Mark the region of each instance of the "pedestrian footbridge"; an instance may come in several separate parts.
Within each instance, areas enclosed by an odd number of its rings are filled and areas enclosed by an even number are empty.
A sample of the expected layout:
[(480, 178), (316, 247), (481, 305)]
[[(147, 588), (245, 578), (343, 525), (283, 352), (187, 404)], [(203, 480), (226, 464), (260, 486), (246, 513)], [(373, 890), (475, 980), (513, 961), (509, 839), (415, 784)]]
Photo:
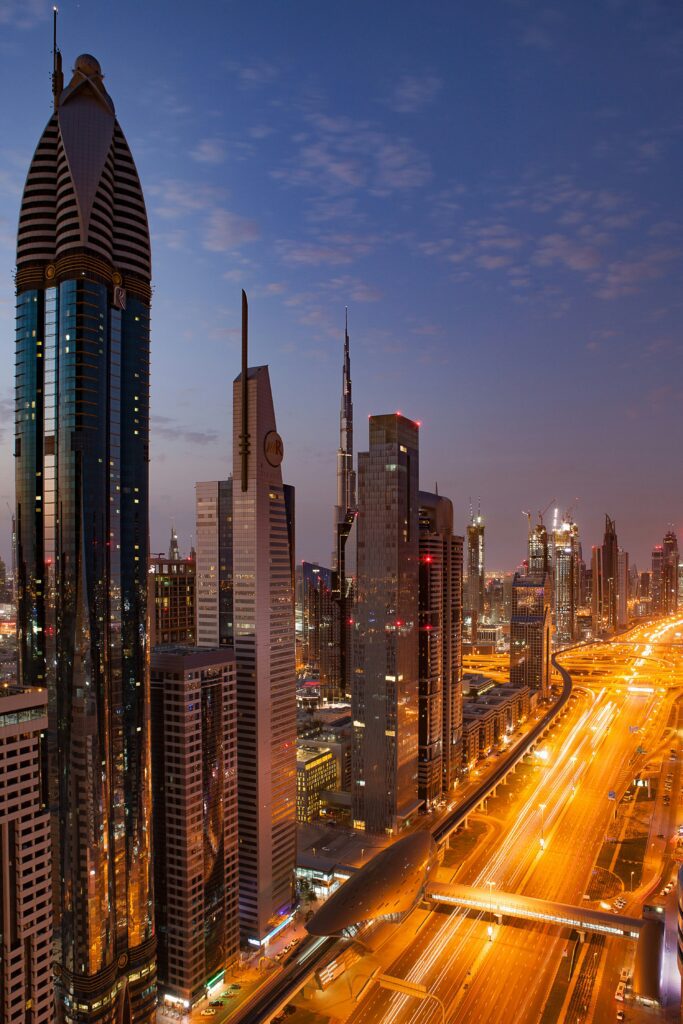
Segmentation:
[(476, 887), (459, 884), (441, 884), (428, 881), (425, 891), (425, 899), (434, 903), (461, 907), (482, 912), (487, 912), (499, 920), (505, 917), (514, 917), (573, 928), (580, 933), (595, 932), (611, 936), (619, 936), (637, 940), (645, 923), (642, 919), (625, 917), (603, 910), (573, 906), (497, 890), (493, 887)]

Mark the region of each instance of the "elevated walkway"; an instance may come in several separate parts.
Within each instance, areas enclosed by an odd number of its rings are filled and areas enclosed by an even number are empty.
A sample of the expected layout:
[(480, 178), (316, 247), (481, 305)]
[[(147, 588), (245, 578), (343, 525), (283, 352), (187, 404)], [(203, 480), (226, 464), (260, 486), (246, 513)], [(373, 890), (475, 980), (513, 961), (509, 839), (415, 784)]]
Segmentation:
[(555, 924), (576, 929), (581, 933), (590, 931), (606, 935), (638, 939), (645, 922), (641, 919), (625, 917), (601, 910), (573, 906), (492, 889), (455, 884), (428, 883), (425, 890), (425, 899), (435, 903), (446, 904), (489, 913), (499, 919), (505, 916)]

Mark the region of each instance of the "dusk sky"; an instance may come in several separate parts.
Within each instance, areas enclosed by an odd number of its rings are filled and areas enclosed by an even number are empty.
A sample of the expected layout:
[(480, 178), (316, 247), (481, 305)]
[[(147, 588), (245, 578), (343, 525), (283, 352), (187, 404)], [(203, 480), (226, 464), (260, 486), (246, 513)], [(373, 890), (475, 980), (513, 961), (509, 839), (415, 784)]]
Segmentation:
[[(525, 509), (574, 506), (585, 555), (601, 539), (605, 512), (615, 518), (620, 543), (643, 570), (670, 522), (683, 533), (682, 429), (683, 81), (683, 10), (672, 0), (579, 0), (575, 3), (487, 2), (219, 2), (65, 0), (60, 6), (59, 39), (67, 82), (77, 54), (96, 55), (141, 176), (152, 232), (154, 293), (152, 311), (151, 550), (165, 550), (173, 518), (185, 551), (194, 532), (194, 482), (227, 477), (231, 464), (231, 380), (239, 372), (240, 288), (250, 300), (250, 363), (269, 363), (277, 420), (285, 444), (284, 477), (296, 487), (298, 557), (330, 563), (345, 304), (349, 306), (356, 451), (367, 448), (367, 414), (398, 410), (420, 421), (420, 485), (453, 498), (458, 533), (465, 529), (470, 495), (487, 520), (487, 568), (513, 568), (525, 554)], [(33, 151), (51, 112), (51, 4), (36, 0), (0, 0), (0, 553), (8, 559), (13, 500), (14, 316), (13, 270), (19, 201)]]

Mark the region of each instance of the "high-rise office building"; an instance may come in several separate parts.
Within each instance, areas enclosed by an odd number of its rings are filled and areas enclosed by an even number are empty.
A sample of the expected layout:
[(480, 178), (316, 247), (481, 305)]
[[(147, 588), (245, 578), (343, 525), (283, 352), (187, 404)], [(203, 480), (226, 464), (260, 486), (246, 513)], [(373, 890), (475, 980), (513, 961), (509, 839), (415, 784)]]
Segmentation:
[(195, 484), (196, 580), (196, 642), (199, 647), (232, 646), (234, 633), (233, 620), (233, 508), (233, 482), (231, 477), (224, 481), (199, 482)]
[(593, 627), (595, 635), (615, 632), (618, 626), (618, 543), (615, 524), (611, 517), (605, 516), (605, 532), (602, 546), (592, 548), (592, 595)]
[(418, 809), (418, 714), (419, 668), (418, 619), (419, 559), (418, 424), (398, 414), (369, 417), (369, 451), (358, 456), (359, 501), (358, 506), (357, 598), (355, 616), (358, 623), (352, 701), (354, 732), (352, 801), (354, 826), (376, 833), (397, 833), (404, 829)]
[(152, 1021), (156, 1000), (155, 947), (152, 888), (148, 654), (146, 648), (148, 541), (150, 246), (145, 204), (136, 168), (95, 57), (78, 56), (70, 83), (64, 88), (60, 56), (57, 52), (53, 84), (55, 107), (33, 157), (23, 193), (18, 230), (16, 289), (16, 507), (18, 598), (18, 638), (21, 685), (48, 687), (48, 747), (54, 876), (57, 992), (60, 1018), (67, 1022)]
[(344, 350), (340, 415), (339, 447), (337, 453), (337, 497), (334, 512), (333, 535), (333, 562), (329, 636), (321, 649), (321, 692), (324, 698), (331, 701), (345, 698), (351, 689), (353, 628), (352, 622), (354, 593), (348, 555), (349, 540), (354, 524), (357, 504), (356, 491), (356, 476), (353, 464), (353, 411), (348, 318), (345, 322)]
[(552, 532), (552, 568), (554, 615), (556, 633), (554, 638), (558, 644), (569, 644), (577, 638), (577, 627), (576, 618), (580, 600), (580, 558), (581, 554), (578, 525), (568, 515)]
[(419, 797), (426, 809), (452, 790), (459, 776), (462, 760), (462, 573), (463, 539), (453, 535), (453, 506), (449, 499), (435, 494), (419, 491), (419, 730), (418, 781)]
[(539, 691), (542, 697), (548, 696), (550, 687), (551, 621), (550, 578), (548, 574), (521, 575), (517, 573), (514, 578), (512, 590), (512, 610), (510, 640), (510, 671), (512, 686), (525, 687)]
[(286, 510), (281, 468), (284, 447), (276, 426), (268, 368), (263, 366), (246, 369), (246, 296), (243, 296), (243, 368), (233, 387), (233, 529), (234, 638), (237, 667), (240, 916), (243, 940), (253, 945), (262, 944), (292, 906), (296, 843), (296, 722), (294, 601)]
[(540, 573), (544, 575), (548, 572), (550, 567), (549, 554), (548, 531), (541, 519), (535, 526), (531, 527), (531, 516), (529, 512), (528, 559), (528, 572), (532, 574)]
[(8, 687), (0, 692), (0, 899), (0, 1020), (9, 1024), (52, 1024), (55, 1018), (52, 966), (52, 926), (50, 816), (47, 806), (47, 781), (45, 777), (44, 738), (48, 727), (46, 690)]
[(485, 568), (485, 526), (483, 516), (478, 512), (476, 516), (471, 510), (470, 522), (467, 526), (466, 534), (467, 554), (467, 577), (464, 589), (464, 613), (471, 617), (474, 624), (481, 618), (484, 612)]
[(300, 638), (300, 654), (302, 667), (307, 671), (315, 674), (320, 672), (321, 648), (330, 643), (330, 610), (332, 574), (331, 570), (314, 563), (304, 561), (296, 568), (297, 606), (297, 628)]
[(664, 594), (664, 555), (662, 544), (653, 546), (651, 557), (650, 592), (650, 608), (653, 613), (658, 613), (662, 611), (664, 606), (663, 596)]
[(675, 613), (678, 606), (678, 567), (679, 557), (677, 537), (675, 532), (671, 529), (664, 536), (662, 548), (663, 555), (662, 566), (662, 613), (667, 614)]
[(176, 532), (172, 531), (168, 555), (160, 554), (150, 556), (148, 577), (149, 589), (150, 647), (166, 644), (195, 644), (195, 618), (196, 558), (194, 550), (188, 558), (181, 557)]
[(617, 591), (617, 624), (620, 629), (626, 628), (628, 624), (629, 575), (629, 557), (627, 552), (620, 548), (618, 549)]
[(159, 987), (166, 1001), (188, 1007), (206, 994), (207, 984), (216, 983), (239, 952), (237, 789), (236, 714), (236, 673), (234, 652), (228, 647), (211, 650), (172, 644), (153, 652), (151, 662), (151, 698), (155, 900)]

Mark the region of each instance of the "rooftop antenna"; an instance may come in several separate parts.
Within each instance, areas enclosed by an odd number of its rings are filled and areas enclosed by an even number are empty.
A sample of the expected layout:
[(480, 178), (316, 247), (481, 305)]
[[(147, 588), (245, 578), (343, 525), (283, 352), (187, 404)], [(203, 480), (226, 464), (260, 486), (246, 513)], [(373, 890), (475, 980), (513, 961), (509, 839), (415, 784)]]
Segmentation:
[(250, 437), (248, 429), (248, 305), (246, 293), (242, 288), (242, 357), (241, 390), (242, 429), (240, 437), (241, 471), (241, 490), (246, 493), (248, 487), (248, 459), (250, 447)]
[(58, 8), (55, 4), (53, 7), (53, 61), (52, 86), (54, 109), (56, 112), (58, 105), (58, 101), (64, 86), (61, 51), (57, 48), (57, 26)]

